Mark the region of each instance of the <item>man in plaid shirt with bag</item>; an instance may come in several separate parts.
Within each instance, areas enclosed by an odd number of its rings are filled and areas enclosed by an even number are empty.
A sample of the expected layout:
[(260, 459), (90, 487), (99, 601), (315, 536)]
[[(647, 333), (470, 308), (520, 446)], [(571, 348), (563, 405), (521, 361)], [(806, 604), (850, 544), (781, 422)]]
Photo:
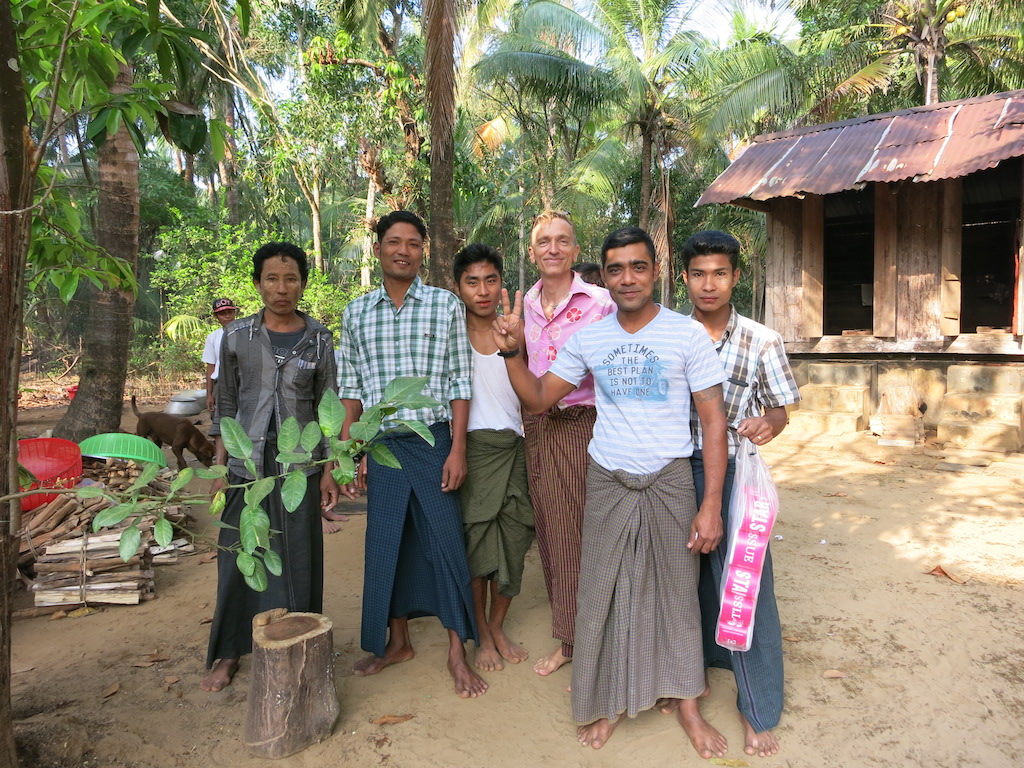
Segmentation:
[[(735, 471), (735, 454), (741, 434), (760, 447), (784, 430), (788, 420), (785, 406), (799, 401), (798, 389), (779, 334), (737, 312), (729, 300), (739, 280), (739, 242), (725, 232), (710, 230), (697, 233), (683, 247), (684, 277), (694, 309), (693, 317), (705, 327), (715, 345), (728, 378), (723, 387), (729, 434), (729, 460), (723, 492), (722, 510), (724, 530), (729, 531), (729, 507)], [(706, 667), (733, 669), (737, 686), (737, 703), (745, 735), (745, 753), (766, 757), (778, 752), (778, 743), (770, 730), (778, 725), (783, 703), (783, 674), (781, 628), (775, 596), (771, 554), (767, 552), (760, 583), (751, 648), (745, 652), (732, 652), (715, 644), (715, 629), (719, 611), (720, 590), (728, 544), (724, 541), (715, 551), (702, 556), (699, 590)], [(691, 413), (691, 430), (696, 449), (691, 459), (698, 502), (703, 498), (704, 481), (700, 421)]]

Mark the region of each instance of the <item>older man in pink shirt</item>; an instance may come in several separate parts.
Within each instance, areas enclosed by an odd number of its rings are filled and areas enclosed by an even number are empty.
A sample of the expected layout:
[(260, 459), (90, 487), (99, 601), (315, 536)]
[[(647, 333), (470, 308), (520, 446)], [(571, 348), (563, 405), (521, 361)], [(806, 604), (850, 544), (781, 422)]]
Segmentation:
[[(552, 636), (561, 641), (560, 646), (534, 664), (535, 672), (545, 677), (572, 660), (586, 475), (589, 457), (587, 451), (596, 418), (593, 378), (589, 376), (572, 392), (547, 413), (527, 416), (524, 420), (529, 488), (536, 516), (536, 535), (552, 613)], [(540, 274), (540, 279), (527, 293), (524, 300), (525, 341), (530, 371), (539, 377), (550, 368), (561, 348), (576, 331), (616, 311), (607, 289), (585, 282), (571, 270), (580, 250), (568, 212), (545, 211), (536, 218), (531, 233), (530, 255)]]

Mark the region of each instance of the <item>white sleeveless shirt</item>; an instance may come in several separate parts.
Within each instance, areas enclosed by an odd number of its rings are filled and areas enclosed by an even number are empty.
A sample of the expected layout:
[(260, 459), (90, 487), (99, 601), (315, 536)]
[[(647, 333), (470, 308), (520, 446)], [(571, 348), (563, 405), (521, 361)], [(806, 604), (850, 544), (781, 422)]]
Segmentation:
[(505, 362), (496, 352), (488, 355), (481, 354), (474, 347), (472, 351), (473, 363), (472, 397), (470, 404), (468, 431), (483, 429), (511, 429), (520, 435), (524, 434), (519, 400), (509, 380)]

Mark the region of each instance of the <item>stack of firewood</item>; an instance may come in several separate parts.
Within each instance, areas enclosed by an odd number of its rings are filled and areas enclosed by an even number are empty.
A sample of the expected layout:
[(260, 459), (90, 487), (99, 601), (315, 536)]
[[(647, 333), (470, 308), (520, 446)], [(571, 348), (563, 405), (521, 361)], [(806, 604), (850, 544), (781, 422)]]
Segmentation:
[[(50, 503), (25, 514), (22, 523), (19, 564), (25, 572), (34, 571), (35, 577), (31, 585), (35, 606), (67, 606), (102, 603), (115, 604), (135, 604), (153, 597), (153, 570), (155, 549), (152, 530), (156, 518), (152, 515), (143, 516), (136, 525), (142, 534), (136, 550), (128, 561), (121, 560), (119, 548), (121, 534), (134, 518), (130, 517), (120, 526), (93, 533), (93, 520), (100, 511), (114, 504), (104, 497), (82, 498), (75, 494), (63, 494)], [(115, 493), (124, 490), (135, 481), (143, 469), (133, 463), (115, 460), (88, 460), (83, 475)], [(164, 469), (147, 487), (148, 495), (160, 495), (169, 493), (171, 470)], [(164, 516), (175, 524), (184, 525), (189, 517), (185, 508), (179, 504), (164, 508)], [(157, 558), (157, 562), (172, 562), (176, 559), (174, 546), (191, 549), (185, 540), (178, 540)]]

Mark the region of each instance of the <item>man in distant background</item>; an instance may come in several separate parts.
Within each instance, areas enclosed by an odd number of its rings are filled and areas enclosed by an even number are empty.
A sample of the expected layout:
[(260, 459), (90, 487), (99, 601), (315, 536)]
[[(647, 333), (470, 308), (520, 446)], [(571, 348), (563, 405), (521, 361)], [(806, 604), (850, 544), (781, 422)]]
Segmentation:
[(221, 297), (213, 302), (213, 314), (221, 326), (209, 334), (206, 339), (202, 360), (206, 365), (206, 406), (212, 416), (215, 406), (215, 394), (214, 389), (219, 371), (219, 362), (221, 343), (225, 327), (235, 319), (237, 308), (230, 299)]

